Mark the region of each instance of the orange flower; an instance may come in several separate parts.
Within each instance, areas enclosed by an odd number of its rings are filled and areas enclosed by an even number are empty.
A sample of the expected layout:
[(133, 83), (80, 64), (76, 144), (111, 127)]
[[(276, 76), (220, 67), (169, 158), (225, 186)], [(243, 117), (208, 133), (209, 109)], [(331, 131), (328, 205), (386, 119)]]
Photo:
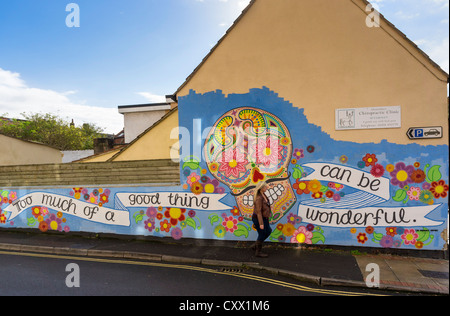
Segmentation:
[(160, 223), (161, 231), (169, 232), (172, 226), (168, 221), (167, 219), (161, 222)]
[(308, 187), (309, 191), (310, 191), (314, 193), (316, 193), (320, 191), (321, 187), (321, 183), (317, 180), (313, 180), (308, 183)]
[(198, 182), (194, 182), (191, 186), (191, 192), (197, 195), (201, 194), (203, 192), (203, 188), (202, 184), (201, 184)]

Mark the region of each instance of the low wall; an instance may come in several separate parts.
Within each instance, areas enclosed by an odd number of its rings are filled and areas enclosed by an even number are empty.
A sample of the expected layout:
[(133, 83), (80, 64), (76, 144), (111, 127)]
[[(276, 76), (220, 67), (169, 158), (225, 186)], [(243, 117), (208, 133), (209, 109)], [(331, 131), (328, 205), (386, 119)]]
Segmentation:
[(175, 184), (180, 183), (179, 169), (179, 164), (175, 163), (170, 160), (154, 160), (150, 161), (105, 162), (97, 163), (87, 163), (31, 165), (19, 166), (4, 166), (0, 167), (0, 188), (50, 186), (54, 187), (61, 186), (68, 186), (124, 184), (152, 184), (156, 183)]

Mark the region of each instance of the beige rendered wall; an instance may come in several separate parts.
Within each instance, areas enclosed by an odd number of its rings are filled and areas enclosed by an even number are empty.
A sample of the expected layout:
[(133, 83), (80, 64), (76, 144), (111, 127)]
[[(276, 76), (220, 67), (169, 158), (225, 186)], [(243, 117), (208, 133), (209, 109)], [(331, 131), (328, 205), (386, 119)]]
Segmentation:
[[(170, 139), (170, 136), (172, 129), (178, 127), (178, 110), (174, 110), (172, 113), (155, 125), (148, 131), (144, 133), (137, 139), (127, 147), (123, 149), (120, 153), (112, 157), (109, 161), (121, 161), (140, 160), (171, 159), (171, 154), (172, 146), (178, 143), (178, 139)], [(177, 158), (178, 157), (178, 153), (176, 149), (174, 152)]]
[(0, 166), (22, 165), (39, 164), (62, 163), (62, 154), (59, 150), (44, 145), (20, 140), (15, 138), (0, 135), (0, 148), (2, 148), (0, 155)]
[[(448, 123), (447, 74), (435, 66), (399, 32), (382, 18), (380, 27), (369, 28), (366, 24), (366, 2), (359, 0), (256, 0), (248, 11), (186, 83), (177, 92), (178, 97), (188, 94), (190, 89), (202, 93), (219, 89), (226, 93), (246, 93), (250, 89), (265, 86), (274, 91), (297, 107), (304, 108), (309, 122), (318, 125), (335, 139), (362, 143), (369, 142), (377, 143), (384, 139), (401, 144), (411, 143), (406, 134), (409, 127), (442, 126), (444, 130), (444, 138), (435, 140), (416, 140), (417, 143), (429, 145), (448, 144)], [(380, 107), (401, 106), (402, 128), (343, 131), (335, 131), (335, 110), (341, 108)]]

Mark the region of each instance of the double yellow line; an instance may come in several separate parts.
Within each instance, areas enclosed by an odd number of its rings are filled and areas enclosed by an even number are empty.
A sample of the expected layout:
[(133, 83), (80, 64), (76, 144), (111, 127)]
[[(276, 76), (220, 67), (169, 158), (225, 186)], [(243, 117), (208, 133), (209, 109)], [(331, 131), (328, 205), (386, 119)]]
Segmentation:
[(220, 271), (208, 268), (194, 266), (165, 263), (150, 262), (129, 260), (95, 258), (87, 257), (81, 257), (61, 255), (19, 252), (0, 251), (0, 255), (7, 255), (31, 257), (45, 258), (91, 262), (118, 264), (134, 265), (156, 267), (188, 270), (197, 271), (215, 274), (226, 275), (235, 277), (279, 286), (305, 292), (321, 294), (343, 296), (384, 296), (377, 294), (363, 293), (342, 291), (322, 289), (308, 287), (296, 284), (259, 276), (234, 272)]

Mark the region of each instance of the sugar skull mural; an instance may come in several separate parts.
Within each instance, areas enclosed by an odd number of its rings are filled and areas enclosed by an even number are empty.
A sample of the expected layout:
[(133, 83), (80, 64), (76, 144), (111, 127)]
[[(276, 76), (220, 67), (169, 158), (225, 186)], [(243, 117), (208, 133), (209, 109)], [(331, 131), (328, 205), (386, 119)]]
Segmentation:
[(288, 130), (282, 121), (271, 113), (255, 108), (238, 108), (227, 112), (219, 118), (207, 136), (204, 148), (204, 153), (209, 171), (215, 178), (229, 187), (236, 200), (241, 215), (247, 219), (251, 219), (253, 212), (253, 195), (256, 184), (261, 181), (266, 181), (270, 187), (266, 192), (272, 209), (271, 223), (275, 223), (283, 217), (292, 207), (296, 203), (296, 198), (291, 186), (289, 179), (288, 167), (292, 153), (292, 141)]

